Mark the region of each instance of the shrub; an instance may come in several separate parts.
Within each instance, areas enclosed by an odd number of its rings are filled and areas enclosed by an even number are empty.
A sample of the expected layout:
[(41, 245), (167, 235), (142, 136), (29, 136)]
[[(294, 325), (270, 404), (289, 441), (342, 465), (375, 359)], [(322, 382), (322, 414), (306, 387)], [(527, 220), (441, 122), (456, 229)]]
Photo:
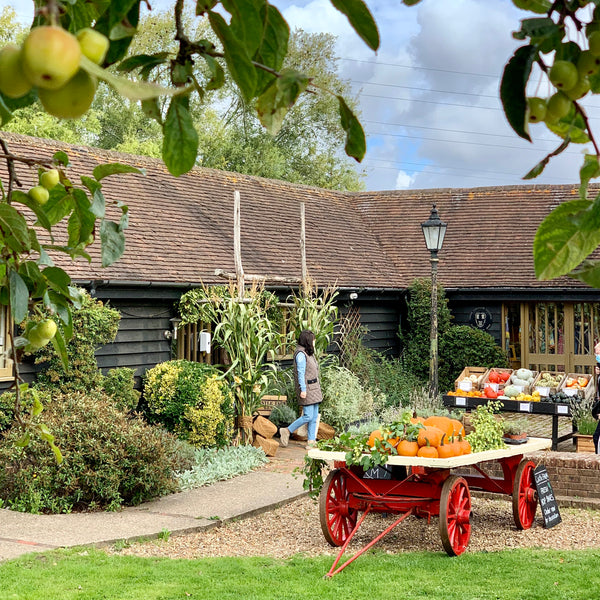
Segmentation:
[(506, 354), (495, 342), (494, 338), (490, 334), (466, 325), (450, 327), (440, 338), (439, 359), (439, 390), (444, 391), (453, 389), (455, 380), (466, 366), (497, 367), (508, 367), (508, 360)]
[(219, 373), (217, 369), (210, 365), (183, 360), (162, 363), (147, 371), (145, 379), (144, 396), (147, 407), (147, 416), (150, 422), (159, 423), (189, 442), (201, 446), (224, 446), (230, 442), (233, 432), (233, 409), (231, 395), (225, 382), (218, 377)]
[(128, 415), (118, 409), (104, 393), (77, 393), (55, 395), (45, 406), (42, 419), (55, 436), (64, 458), (63, 462), (59, 465), (45, 443), (35, 435), (25, 450), (16, 447), (13, 442), (22, 434), (16, 426), (0, 440), (0, 463), (6, 467), (0, 471), (0, 496), (11, 509), (32, 512), (69, 512), (73, 510), (89, 510), (102, 508), (114, 510), (124, 505), (133, 505), (178, 490), (175, 473), (189, 465), (189, 458), (181, 462), (179, 451), (181, 446), (173, 435), (161, 429), (149, 426), (136, 416)]
[(375, 402), (372, 393), (364, 390), (360, 383), (359, 378), (346, 368), (337, 366), (332, 366), (321, 370), (321, 386), (323, 394), (323, 401), (320, 408), (323, 421), (329, 424), (339, 431), (344, 430), (349, 424), (357, 421), (372, 413), (375, 408)]
[(269, 419), (272, 422), (278, 427), (284, 427), (292, 423), (297, 417), (297, 413), (292, 406), (286, 403), (274, 407), (271, 412)]
[(249, 472), (267, 462), (267, 458), (262, 450), (249, 445), (242, 445), (219, 449), (196, 449), (193, 466), (188, 470), (179, 474), (178, 478), (181, 488), (185, 490), (200, 487), (217, 481), (224, 480)]
[[(399, 333), (403, 346), (403, 357), (406, 368), (421, 380), (427, 381), (429, 377), (430, 359), (431, 311), (431, 279), (415, 279), (409, 289), (409, 296), (407, 302), (407, 331)], [(438, 285), (438, 334), (441, 338), (450, 326), (451, 316), (444, 290), (442, 286)]]
[(120, 315), (118, 311), (105, 305), (100, 301), (91, 297), (87, 292), (81, 290), (82, 302), (82, 308), (72, 311), (73, 321), (73, 336), (67, 344), (67, 351), (69, 362), (69, 368), (68, 372), (64, 370), (61, 361), (52, 344), (48, 344), (36, 353), (35, 362), (44, 364), (44, 370), (37, 375), (37, 382), (44, 386), (57, 387), (64, 391), (77, 391), (86, 392), (90, 390), (101, 389), (103, 377), (98, 367), (95, 352), (99, 346), (113, 342), (116, 336), (120, 319)]
[(140, 396), (140, 392), (134, 388), (134, 376), (135, 370), (127, 367), (122, 367), (109, 370), (103, 381), (103, 389), (113, 400), (118, 408), (122, 410), (134, 410), (137, 408)]

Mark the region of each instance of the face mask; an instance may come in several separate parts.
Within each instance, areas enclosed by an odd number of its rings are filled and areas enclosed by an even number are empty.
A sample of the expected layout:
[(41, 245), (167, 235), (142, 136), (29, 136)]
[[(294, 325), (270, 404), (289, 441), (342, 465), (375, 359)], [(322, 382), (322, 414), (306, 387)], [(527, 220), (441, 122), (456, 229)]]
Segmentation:
[(598, 355), (595, 355), (596, 360), (599, 364), (600, 362), (600, 355), (596, 354)]

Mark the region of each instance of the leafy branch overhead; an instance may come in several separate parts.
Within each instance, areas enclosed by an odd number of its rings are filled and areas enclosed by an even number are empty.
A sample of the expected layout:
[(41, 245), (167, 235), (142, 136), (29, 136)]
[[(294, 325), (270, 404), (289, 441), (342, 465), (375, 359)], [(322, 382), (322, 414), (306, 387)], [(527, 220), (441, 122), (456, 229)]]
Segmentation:
[[(145, 113), (160, 122), (163, 133), (162, 157), (170, 172), (177, 176), (190, 170), (195, 165), (199, 149), (198, 135), (190, 111), (190, 100), (195, 94), (203, 103), (210, 92), (220, 89), (229, 81), (233, 83), (244, 103), (253, 107), (263, 126), (273, 135), (278, 132), (287, 113), (303, 94), (326, 93), (338, 96), (334, 91), (319, 87), (307, 75), (282, 67), (287, 54), (290, 35), (289, 27), (277, 8), (266, 0), (197, 0), (196, 17), (207, 20), (217, 43), (204, 39), (192, 41), (184, 29), (183, 0), (176, 1), (174, 13), (178, 51), (128, 55), (140, 18), (140, 0), (107, 3), (103, 0), (46, 1), (36, 3), (38, 10), (34, 25), (22, 48), (4, 49), (0, 55), (0, 64), (10, 65), (12, 75), (0, 78), (0, 113), (1, 125), (9, 120), (14, 109), (29, 105), (39, 98), (46, 111), (61, 118), (77, 118), (86, 113), (94, 99), (98, 79), (103, 80), (124, 97), (141, 103)], [(379, 47), (379, 33), (371, 13), (363, 0), (331, 0), (334, 7), (344, 14), (361, 39), (374, 51)], [(360, 162), (366, 149), (364, 130), (345, 99), (339, 97), (340, 121), (346, 136), (346, 153)], [(160, 79), (166, 68), (169, 74), (168, 85)], [(158, 97), (166, 103), (164, 110), (157, 103)]]
[[(600, 287), (600, 262), (588, 258), (599, 246), (600, 197), (587, 199), (595, 193), (589, 187), (590, 180), (600, 176), (599, 147), (590, 126), (583, 99), (600, 92), (600, 2), (596, 0), (557, 1), (543, 0), (513, 0), (515, 5), (536, 15), (522, 20), (520, 29), (513, 34), (516, 40), (523, 40), (527, 44), (518, 48), (505, 66), (501, 84), (500, 95), (507, 120), (517, 135), (531, 142), (530, 127), (542, 123), (561, 140), (557, 148), (546, 156), (525, 175), (525, 180), (539, 176), (554, 157), (562, 153), (572, 144), (592, 144), (593, 152), (585, 155), (580, 172), (580, 199), (562, 204), (553, 210), (542, 222), (535, 236), (533, 247), (535, 270), (538, 279), (547, 280), (567, 274), (594, 287)], [(550, 89), (554, 91), (546, 98), (528, 95), (528, 89)]]

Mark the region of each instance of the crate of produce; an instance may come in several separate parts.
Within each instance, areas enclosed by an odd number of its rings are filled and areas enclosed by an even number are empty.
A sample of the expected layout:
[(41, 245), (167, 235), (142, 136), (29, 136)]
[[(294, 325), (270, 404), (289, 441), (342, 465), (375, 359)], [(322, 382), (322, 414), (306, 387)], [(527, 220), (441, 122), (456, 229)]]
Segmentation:
[(481, 383), (488, 371), (488, 367), (465, 367), (455, 382), (455, 389), (465, 391), (477, 390), (481, 389)]
[(580, 398), (591, 399), (595, 393), (593, 378), (592, 376), (584, 373), (567, 373), (561, 385), (560, 390), (565, 393), (570, 397), (578, 396)]
[(482, 381), (481, 388), (484, 389), (488, 384), (496, 392), (503, 390), (510, 378), (514, 369), (506, 368), (491, 367), (488, 371)]
[(557, 393), (560, 389), (566, 374), (565, 372), (551, 371), (540, 371), (533, 384), (533, 390), (539, 392), (542, 398), (546, 398)]
[(540, 372), (524, 368), (521, 368), (514, 371), (506, 385), (514, 386), (521, 392), (527, 394), (531, 394), (535, 380)]

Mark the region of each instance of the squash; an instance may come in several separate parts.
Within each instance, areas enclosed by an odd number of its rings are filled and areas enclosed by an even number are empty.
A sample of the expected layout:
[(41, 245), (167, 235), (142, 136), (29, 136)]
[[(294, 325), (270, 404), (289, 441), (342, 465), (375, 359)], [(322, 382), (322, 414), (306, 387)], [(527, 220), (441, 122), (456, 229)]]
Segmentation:
[(420, 448), (421, 447), (428, 445), (435, 447), (439, 446), (444, 432), (438, 428), (433, 426), (426, 426), (420, 430), (417, 438), (417, 442)]
[(439, 458), (449, 458), (455, 455), (455, 449), (450, 442), (445, 443), (446, 439), (445, 433), (440, 444), (437, 449)]
[(460, 439), (458, 443), (460, 448), (461, 454), (461, 455), (470, 454), (472, 451), (472, 449), (469, 441), (465, 439)]
[(533, 372), (530, 370), (525, 368), (521, 368), (517, 370), (515, 374), (518, 379), (530, 382), (533, 377)]
[(429, 445), (425, 445), (420, 447), (418, 451), (417, 455), (426, 458), (438, 458), (439, 456), (437, 448)]
[(504, 389), (504, 395), (508, 397), (517, 397), (520, 392), (519, 388), (518, 390), (514, 385), (506, 385)]
[(403, 456), (416, 456), (418, 452), (419, 448), (417, 441), (412, 441), (405, 439), (399, 442), (396, 449), (397, 449), (398, 455)]
[(368, 444), (369, 448), (371, 448), (375, 447), (375, 442), (377, 439), (381, 441), (383, 440), (383, 435), (381, 431), (382, 430), (376, 429), (370, 435), (368, 440)]
[(424, 422), (425, 427), (430, 426), (436, 427), (442, 431), (446, 434), (447, 439), (453, 435), (454, 427), (450, 418), (445, 416), (431, 416), (426, 418)]
[(464, 426), (462, 422), (456, 419), (451, 419), (451, 421), (453, 428), (452, 433), (450, 437), (454, 438), (453, 437), (461, 435), (463, 436), (465, 435), (465, 431)]

